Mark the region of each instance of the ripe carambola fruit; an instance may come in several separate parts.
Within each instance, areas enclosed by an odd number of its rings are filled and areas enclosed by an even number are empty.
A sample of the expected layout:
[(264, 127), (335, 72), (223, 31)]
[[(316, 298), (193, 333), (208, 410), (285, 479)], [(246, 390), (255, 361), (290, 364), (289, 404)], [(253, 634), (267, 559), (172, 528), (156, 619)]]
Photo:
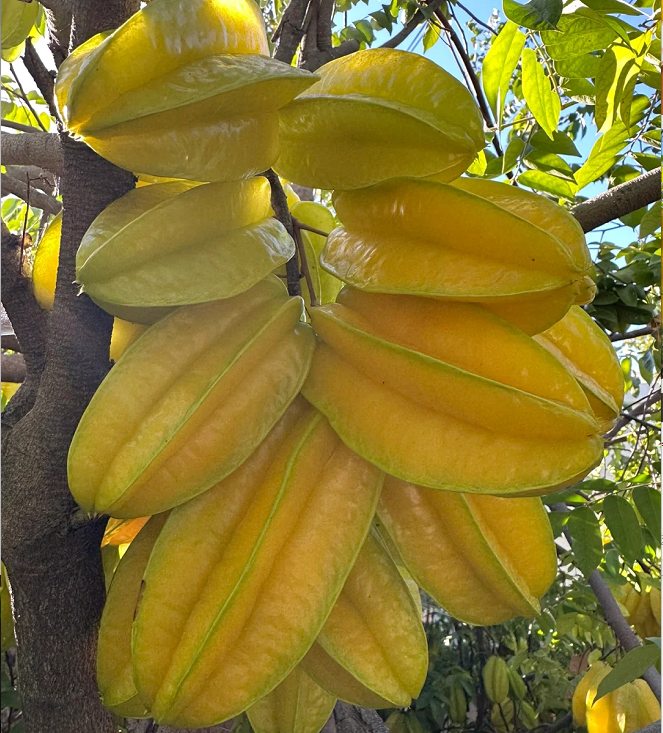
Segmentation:
[(624, 378), (618, 357), (607, 335), (583, 309), (578, 306), (572, 306), (564, 318), (533, 338), (555, 356), (580, 383), (598, 420), (602, 432), (609, 430), (621, 409), (624, 393)]
[[(419, 694), (424, 683), (428, 668), (427, 642), (419, 611), (406, 584), (393, 561), (377, 536), (370, 534), (367, 539), (348, 578), (341, 594), (317, 640), (321, 648), (365, 687), (386, 701), (388, 706), (407, 707)], [(325, 688), (326, 679), (317, 677), (312, 668), (311, 675)], [(332, 680), (332, 684), (328, 689), (339, 697)], [(304, 668), (308, 671), (305, 659)]]
[(653, 587), (649, 590), (644, 589), (639, 593), (633, 586), (629, 585), (626, 596), (622, 602), (628, 612), (629, 623), (633, 626), (641, 638), (660, 637), (661, 633), (661, 591)]
[(23, 47), (23, 43), (35, 24), (41, 5), (37, 2), (28, 3), (17, 0), (2, 0), (0, 20), (2, 59), (10, 62), (19, 56)]
[(133, 678), (131, 643), (131, 631), (135, 613), (141, 590), (144, 571), (157, 538), (168, 516), (167, 512), (152, 517), (143, 527), (133, 540), (117, 566), (109, 588), (100, 624), (97, 652), (97, 682), (104, 706), (119, 714), (129, 717), (147, 717), (149, 713), (137, 694)]
[(324, 690), (298, 666), (273, 690), (246, 711), (253, 730), (257, 733), (318, 733), (329, 719), (336, 702), (336, 697)]
[(655, 722), (661, 718), (661, 706), (653, 692), (645, 680), (641, 679), (635, 679), (632, 684), (635, 689), (632, 694), (635, 700), (630, 713), (627, 717), (629, 728), (629, 733), (639, 730)]
[(352, 189), (364, 187), (395, 176), (425, 176), (437, 173), (446, 180), (453, 180), (469, 167), (477, 152), (485, 146), (481, 113), (468, 90), (456, 79), (434, 63), (420, 55), (392, 49), (371, 49), (352, 54), (330, 62), (318, 69), (321, 79), (280, 111), (281, 152), (275, 169), (287, 179), (300, 185), (326, 189)]
[(501, 657), (495, 656), (491, 656), (487, 661), (483, 668), (482, 673), (484, 688), (489, 699), (493, 702), (499, 704), (503, 703), (508, 699), (509, 685), (509, 681), (508, 668), (505, 661)]
[[(50, 223), (39, 242), (32, 269), (31, 278), (31, 283), (34, 296), (41, 308), (48, 310), (53, 309), (59, 260), (61, 233), (62, 215), (58, 214)], [(130, 322), (116, 318), (113, 325), (110, 347), (110, 360), (117, 361), (124, 352), (146, 329), (145, 325)], [(152, 322), (173, 310), (168, 308), (163, 309), (153, 308), (134, 312), (139, 316)]]
[(278, 110), (318, 79), (313, 74), (270, 58), (264, 24), (258, 7), (250, 0), (157, 0), (136, 13), (114, 32), (98, 34), (74, 51), (61, 66), (56, 85), (57, 102), (68, 129), (113, 163), (138, 173), (202, 181), (241, 179), (270, 168), (278, 156)]
[(393, 180), (358, 191), (336, 192), (333, 203), (342, 226), (331, 233), (321, 259), (324, 268), (348, 284), (372, 292), (407, 294), (474, 302), (484, 305), (530, 334), (540, 332), (559, 320), (573, 303), (585, 304), (593, 298), (595, 286), (590, 276), (593, 267), (582, 229), (575, 219), (561, 207), (543, 197), (503, 183), (463, 177), (452, 184), (406, 178)]
[(325, 415), (348, 446), (387, 472), (402, 479), (433, 488), (486, 494), (521, 495), (545, 494), (591, 470), (602, 458), (602, 443), (588, 401), (578, 383), (552, 355), (518, 329), (479, 306), (410, 296), (378, 295), (344, 287), (334, 304), (314, 309), (310, 317), (321, 341), (302, 393)]
[(471, 624), (488, 625), (502, 623), (517, 616), (534, 617), (540, 613), (539, 600), (545, 593), (556, 576), (556, 555), (552, 531), (542, 501), (536, 497), (515, 499), (435, 491), (387, 477), (379, 504), (378, 515), (406, 567), (421, 588), (454, 617)]
[(133, 190), (110, 205), (95, 219), (83, 237), (76, 259), (77, 280), (97, 304), (114, 315), (132, 322), (152, 322), (168, 308), (231, 297), (249, 289), (294, 255), (295, 245), (282, 224), (270, 216), (269, 184), (265, 178), (259, 177), (246, 181), (198, 185), (185, 182), (152, 185)]
[[(69, 486), (74, 497), (86, 512), (126, 518), (150, 516), (174, 506), (209, 488), (237, 468), (257, 447), (296, 396), (307, 373), (316, 342), (310, 326), (300, 322), (303, 306), (301, 298), (288, 298), (284, 285), (272, 276), (240, 296), (226, 300), (179, 309), (153, 326), (121, 357), (100, 386), (81, 419), (70, 448), (68, 462)], [(172, 349), (184, 332), (187, 339), (186, 348)]]
[(295, 668), (318, 636), (337, 599), (368, 532), (383, 480), (382, 472), (351, 452), (341, 441), (321, 414), (298, 398), (260, 447), (237, 471), (209, 491), (173, 510), (157, 541), (144, 576), (145, 586), (134, 624), (132, 642), (134, 677), (140, 695), (156, 720), (177, 727), (205, 727), (233, 717), (271, 691)]
[(151, 517), (138, 517), (131, 519), (120, 519), (110, 518), (107, 524), (101, 544), (102, 547), (109, 546), (116, 546), (131, 543), (143, 527)]
[(573, 721), (576, 726), (585, 726), (587, 709), (592, 705), (599, 683), (610, 671), (610, 667), (603, 662), (597, 661), (592, 665), (579, 682), (575, 689), (572, 700), (572, 705)]
[(35, 256), (31, 276), (31, 283), (34, 296), (41, 308), (47, 310), (52, 310), (54, 300), (58, 267), (62, 224), (62, 213), (58, 213), (52, 220), (44, 232), (39, 242)]
[(588, 671), (577, 686), (572, 699), (573, 720), (576, 726), (586, 726), (589, 733), (633, 733), (660, 719), (661, 715), (660, 704), (645, 681), (640, 679), (622, 686), (595, 701), (600, 682), (611, 672), (610, 666), (598, 661)]
[(392, 707), (392, 703), (381, 697), (364, 685), (355, 677), (326, 653), (320, 644), (316, 641), (311, 647), (302, 661), (301, 666), (319, 685), (338, 698), (346, 702), (368, 708), (383, 709)]

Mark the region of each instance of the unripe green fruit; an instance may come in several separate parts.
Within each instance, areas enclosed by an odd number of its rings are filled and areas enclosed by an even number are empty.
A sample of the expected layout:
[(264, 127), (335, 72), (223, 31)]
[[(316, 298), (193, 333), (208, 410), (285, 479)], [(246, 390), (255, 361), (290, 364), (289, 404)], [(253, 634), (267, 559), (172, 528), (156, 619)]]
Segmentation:
[(522, 700), (527, 693), (527, 688), (522, 678), (514, 668), (508, 668), (509, 681), (512, 691), (517, 698), (517, 699)]
[(504, 660), (497, 656), (492, 656), (488, 660), (483, 670), (483, 675), (484, 687), (489, 698), (492, 702), (500, 704), (506, 701), (508, 697), (509, 687), (509, 670)]
[(462, 725), (465, 723), (467, 710), (467, 702), (464, 690), (459, 682), (455, 682), (450, 691), (449, 710), (450, 718), (453, 724), (458, 725)]

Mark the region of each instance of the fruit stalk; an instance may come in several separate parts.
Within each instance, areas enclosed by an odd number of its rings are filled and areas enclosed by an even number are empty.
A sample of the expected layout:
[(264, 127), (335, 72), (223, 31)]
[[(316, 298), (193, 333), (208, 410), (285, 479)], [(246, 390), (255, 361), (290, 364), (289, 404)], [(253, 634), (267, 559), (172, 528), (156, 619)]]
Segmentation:
[[(296, 241), (293, 221), (289, 209), (285, 192), (278, 176), (271, 168), (263, 174), (269, 182), (271, 189), (271, 203), (277, 219), (281, 222), (292, 238)], [(297, 253), (286, 263), (286, 280), (289, 296), (295, 296), (301, 295), (301, 287), (298, 256)]]

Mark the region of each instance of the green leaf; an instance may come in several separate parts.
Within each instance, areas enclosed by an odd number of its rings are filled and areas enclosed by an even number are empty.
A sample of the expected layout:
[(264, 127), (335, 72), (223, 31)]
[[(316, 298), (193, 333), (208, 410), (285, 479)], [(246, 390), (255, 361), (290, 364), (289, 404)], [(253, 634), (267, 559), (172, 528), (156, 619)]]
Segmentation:
[(585, 162), (575, 174), (579, 190), (603, 175), (621, 158), (620, 153), (626, 145), (636, 123), (650, 102), (643, 94), (634, 98), (631, 110), (631, 129), (627, 128), (621, 121), (617, 121), (608, 132), (598, 138)]
[(502, 173), (504, 174), (512, 170), (517, 163), (520, 156), (525, 148), (525, 143), (523, 139), (519, 137), (514, 137), (509, 143), (503, 157)]
[(655, 538), (661, 538), (661, 496), (660, 492), (653, 488), (645, 486), (639, 486), (632, 491), (633, 500), (636, 506), (645, 523)]
[(603, 518), (613, 538), (627, 561), (634, 562), (641, 556), (643, 541), (640, 525), (635, 511), (629, 502), (621, 496), (611, 495), (603, 500)]
[(644, 354), (638, 361), (640, 374), (647, 383), (651, 384), (654, 374), (656, 368), (653, 355), (651, 350), (647, 350)]
[(468, 169), (467, 172), (472, 175), (481, 176), (485, 173), (487, 165), (486, 153), (482, 150), (478, 152), (477, 156), (472, 163)]
[(586, 79), (569, 79), (562, 82), (562, 87), (569, 97), (583, 104), (592, 105), (595, 103), (596, 91), (594, 85)]
[(623, 0), (583, 0), (584, 4), (596, 12), (605, 14), (612, 13), (631, 15), (646, 15), (645, 13), (627, 2)]
[(556, 71), (560, 76), (571, 79), (585, 79), (596, 78), (601, 60), (599, 57), (588, 54), (584, 54), (571, 58), (559, 59), (553, 62)]
[(633, 156), (642, 167), (647, 171), (653, 170), (661, 165), (661, 160), (660, 156), (649, 153), (634, 153)]
[(587, 507), (578, 507), (571, 511), (567, 525), (569, 531), (571, 535), (571, 547), (579, 568), (586, 577), (592, 574), (603, 558), (603, 543), (601, 539), (601, 528), (597, 517), (592, 510)]
[(523, 78), (523, 92), (527, 105), (537, 122), (550, 138), (553, 139), (553, 132), (557, 130), (561, 106), (558, 94), (551, 86), (551, 80), (546, 76), (543, 68), (539, 63), (536, 52), (531, 49), (525, 49), (522, 54), (523, 62), (522, 74)]
[(625, 82), (630, 68), (635, 66), (635, 56), (632, 50), (620, 45), (613, 45), (602, 57), (595, 83), (596, 95), (595, 120), (600, 132), (605, 132), (612, 126), (623, 95)]
[(657, 230), (661, 228), (661, 201), (659, 200), (653, 204), (643, 217), (640, 223), (639, 233), (638, 235), (639, 239), (643, 239), (650, 235), (654, 234)]
[(539, 170), (528, 170), (518, 176), (518, 183), (540, 191), (544, 191), (565, 199), (573, 200), (575, 196), (575, 186), (562, 178)]
[(366, 42), (371, 43), (374, 39), (374, 32), (371, 26), (369, 21), (362, 19), (354, 23), (355, 26), (363, 36)]
[(554, 537), (560, 536), (568, 520), (569, 514), (568, 512), (560, 512), (552, 511), (548, 513), (548, 518), (551, 525)]
[(538, 150), (534, 150), (526, 156), (525, 161), (532, 166), (542, 171), (556, 171), (573, 183), (575, 183), (572, 170), (566, 161), (558, 155), (554, 153), (546, 153)]
[(574, 485), (573, 487), (576, 491), (591, 492), (609, 492), (617, 490), (620, 486), (616, 483), (608, 479), (600, 478), (595, 479), (589, 479)]
[(660, 648), (655, 644), (646, 644), (630, 651), (616, 664), (614, 668), (599, 684), (594, 704), (602, 697), (619, 688), (639, 678), (651, 667), (655, 665), (661, 654)]
[(500, 122), (505, 99), (508, 91), (511, 78), (520, 58), (525, 42), (525, 35), (518, 30), (518, 26), (511, 22), (507, 22), (493, 42), (484, 59), (481, 77), (483, 88), (488, 102), (497, 120)]
[(519, 25), (529, 29), (543, 31), (555, 30), (563, 10), (563, 0), (531, 0), (524, 5), (519, 4), (513, 0), (503, 0), (504, 15), (510, 20)]
[(532, 136), (530, 140), (532, 147), (540, 151), (576, 157), (581, 157), (581, 155), (571, 138), (566, 134), (562, 132), (554, 132), (552, 141), (548, 135), (541, 130), (537, 130)]
[(589, 576), (598, 566), (603, 556), (603, 549), (599, 522), (594, 512), (586, 507), (579, 507), (572, 510), (570, 514), (567, 526), (571, 535), (571, 543), (574, 555), (578, 566), (585, 576)]
[(429, 22), (423, 37), (423, 44), (424, 52), (428, 50), (433, 47), (440, 37), (440, 29), (434, 24)]
[(568, 15), (563, 15), (558, 22), (558, 32), (552, 31), (545, 31), (540, 34), (551, 59), (561, 59), (570, 58), (607, 48), (612, 41), (617, 37), (616, 31), (600, 20), (573, 13)]

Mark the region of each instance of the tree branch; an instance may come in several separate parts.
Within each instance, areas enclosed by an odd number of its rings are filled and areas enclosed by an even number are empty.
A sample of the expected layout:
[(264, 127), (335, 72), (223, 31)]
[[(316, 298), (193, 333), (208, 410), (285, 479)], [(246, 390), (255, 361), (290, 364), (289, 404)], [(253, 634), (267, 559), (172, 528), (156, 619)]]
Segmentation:
[(1, 126), (23, 132), (32, 133), (43, 133), (38, 127), (27, 125), (3, 118), (2, 118), (1, 122)]
[[(281, 222), (292, 239), (296, 243), (294, 227), (292, 217), (287, 202), (287, 198), (277, 174), (271, 168), (262, 174), (269, 182), (271, 189), (271, 203), (277, 220)], [(286, 272), (288, 292), (292, 296), (297, 296), (301, 295), (301, 285), (297, 250), (294, 255), (286, 264)]]
[(285, 63), (291, 64), (304, 34), (304, 21), (310, 0), (292, 0), (286, 9), (282, 17), (279, 41), (275, 54), (276, 59)]
[[(602, 608), (606, 619), (622, 646), (627, 652), (640, 646), (640, 642), (627, 620), (621, 612), (610, 590), (597, 569), (589, 576), (588, 581)], [(648, 684), (659, 701), (661, 701), (661, 677), (654, 666), (641, 675)]]
[(24, 381), (26, 374), (26, 367), (25, 360), (22, 354), (7, 354), (3, 353), (1, 356), (1, 367), (2, 381), (20, 383)]
[(661, 390), (657, 390), (651, 394), (639, 404), (632, 408), (629, 413), (622, 413), (615, 423), (613, 427), (604, 437), (605, 442), (607, 443), (618, 434), (625, 425), (635, 418), (647, 412), (649, 408), (661, 400)]
[(539, 730), (543, 733), (558, 733), (571, 725), (573, 718), (572, 712), (569, 712), (557, 720), (550, 724), (543, 726), (537, 726), (533, 731)]
[(71, 0), (47, 0), (43, 4), (45, 8), (48, 42), (48, 46), (52, 54), (56, 66), (58, 69), (68, 54), (71, 34), (72, 16), (72, 5)]
[(609, 338), (613, 342), (617, 342), (621, 341), (640, 337), (654, 334), (654, 330), (651, 326), (647, 326), (640, 329), (636, 329), (623, 333), (615, 333), (611, 334)]
[[(11, 233), (3, 226), (1, 245), (1, 276), (2, 302), (20, 344), (26, 370), (24, 383), (5, 410), (2, 417), (3, 425), (9, 429), (18, 422), (33, 406), (45, 362), (46, 348), (46, 316), (37, 303), (33, 295), (30, 282), (24, 271), (24, 265), (21, 261), (21, 237)], [(3, 439), (10, 435), (8, 431), (3, 434)]]
[[(613, 631), (620, 644), (627, 652), (641, 646), (640, 641), (632, 629), (629, 623), (620, 610), (618, 605), (608, 586), (603, 579), (598, 569), (591, 573), (587, 579), (603, 611), (606, 621)], [(661, 676), (653, 665), (641, 676), (648, 684), (660, 703), (661, 700)], [(568, 512), (570, 508), (564, 503), (555, 503), (550, 507), (555, 511)], [(569, 530), (565, 528), (562, 532), (571, 546), (572, 540)]]
[(21, 181), (26, 180), (26, 176), (29, 176), (31, 187), (37, 188), (47, 194), (53, 195), (55, 188), (55, 177), (53, 173), (34, 165), (5, 165), (7, 175), (13, 178)]
[(2, 165), (35, 165), (58, 174), (62, 172), (63, 159), (62, 148), (59, 136), (55, 133), (44, 133), (38, 131), (34, 134), (25, 135), (9, 134), (0, 135)]
[(584, 232), (589, 232), (603, 225), (661, 199), (661, 168), (659, 167), (636, 178), (614, 187), (590, 199), (575, 206), (571, 212), (581, 225)]
[(62, 208), (62, 204), (55, 198), (36, 189), (31, 185), (29, 189), (27, 183), (6, 174), (1, 174), (2, 195), (12, 194), (27, 202), (29, 197), (29, 201), (30, 205), (43, 210), (50, 214), (58, 214)]
[(47, 69), (32, 43), (32, 39), (28, 37), (25, 42), (25, 48), (23, 56), (23, 63), (35, 82), (38, 88), (47, 104), (51, 115), (58, 122), (58, 126), (62, 129), (62, 122), (55, 102), (54, 89), (54, 75)]
[[(397, 33), (386, 42), (379, 47), (382, 48), (396, 48), (411, 35), (411, 34), (420, 24), (426, 20), (426, 17), (421, 10), (417, 10), (408, 23)], [(441, 5), (441, 0), (434, 0), (428, 4), (428, 8), (435, 12)]]

